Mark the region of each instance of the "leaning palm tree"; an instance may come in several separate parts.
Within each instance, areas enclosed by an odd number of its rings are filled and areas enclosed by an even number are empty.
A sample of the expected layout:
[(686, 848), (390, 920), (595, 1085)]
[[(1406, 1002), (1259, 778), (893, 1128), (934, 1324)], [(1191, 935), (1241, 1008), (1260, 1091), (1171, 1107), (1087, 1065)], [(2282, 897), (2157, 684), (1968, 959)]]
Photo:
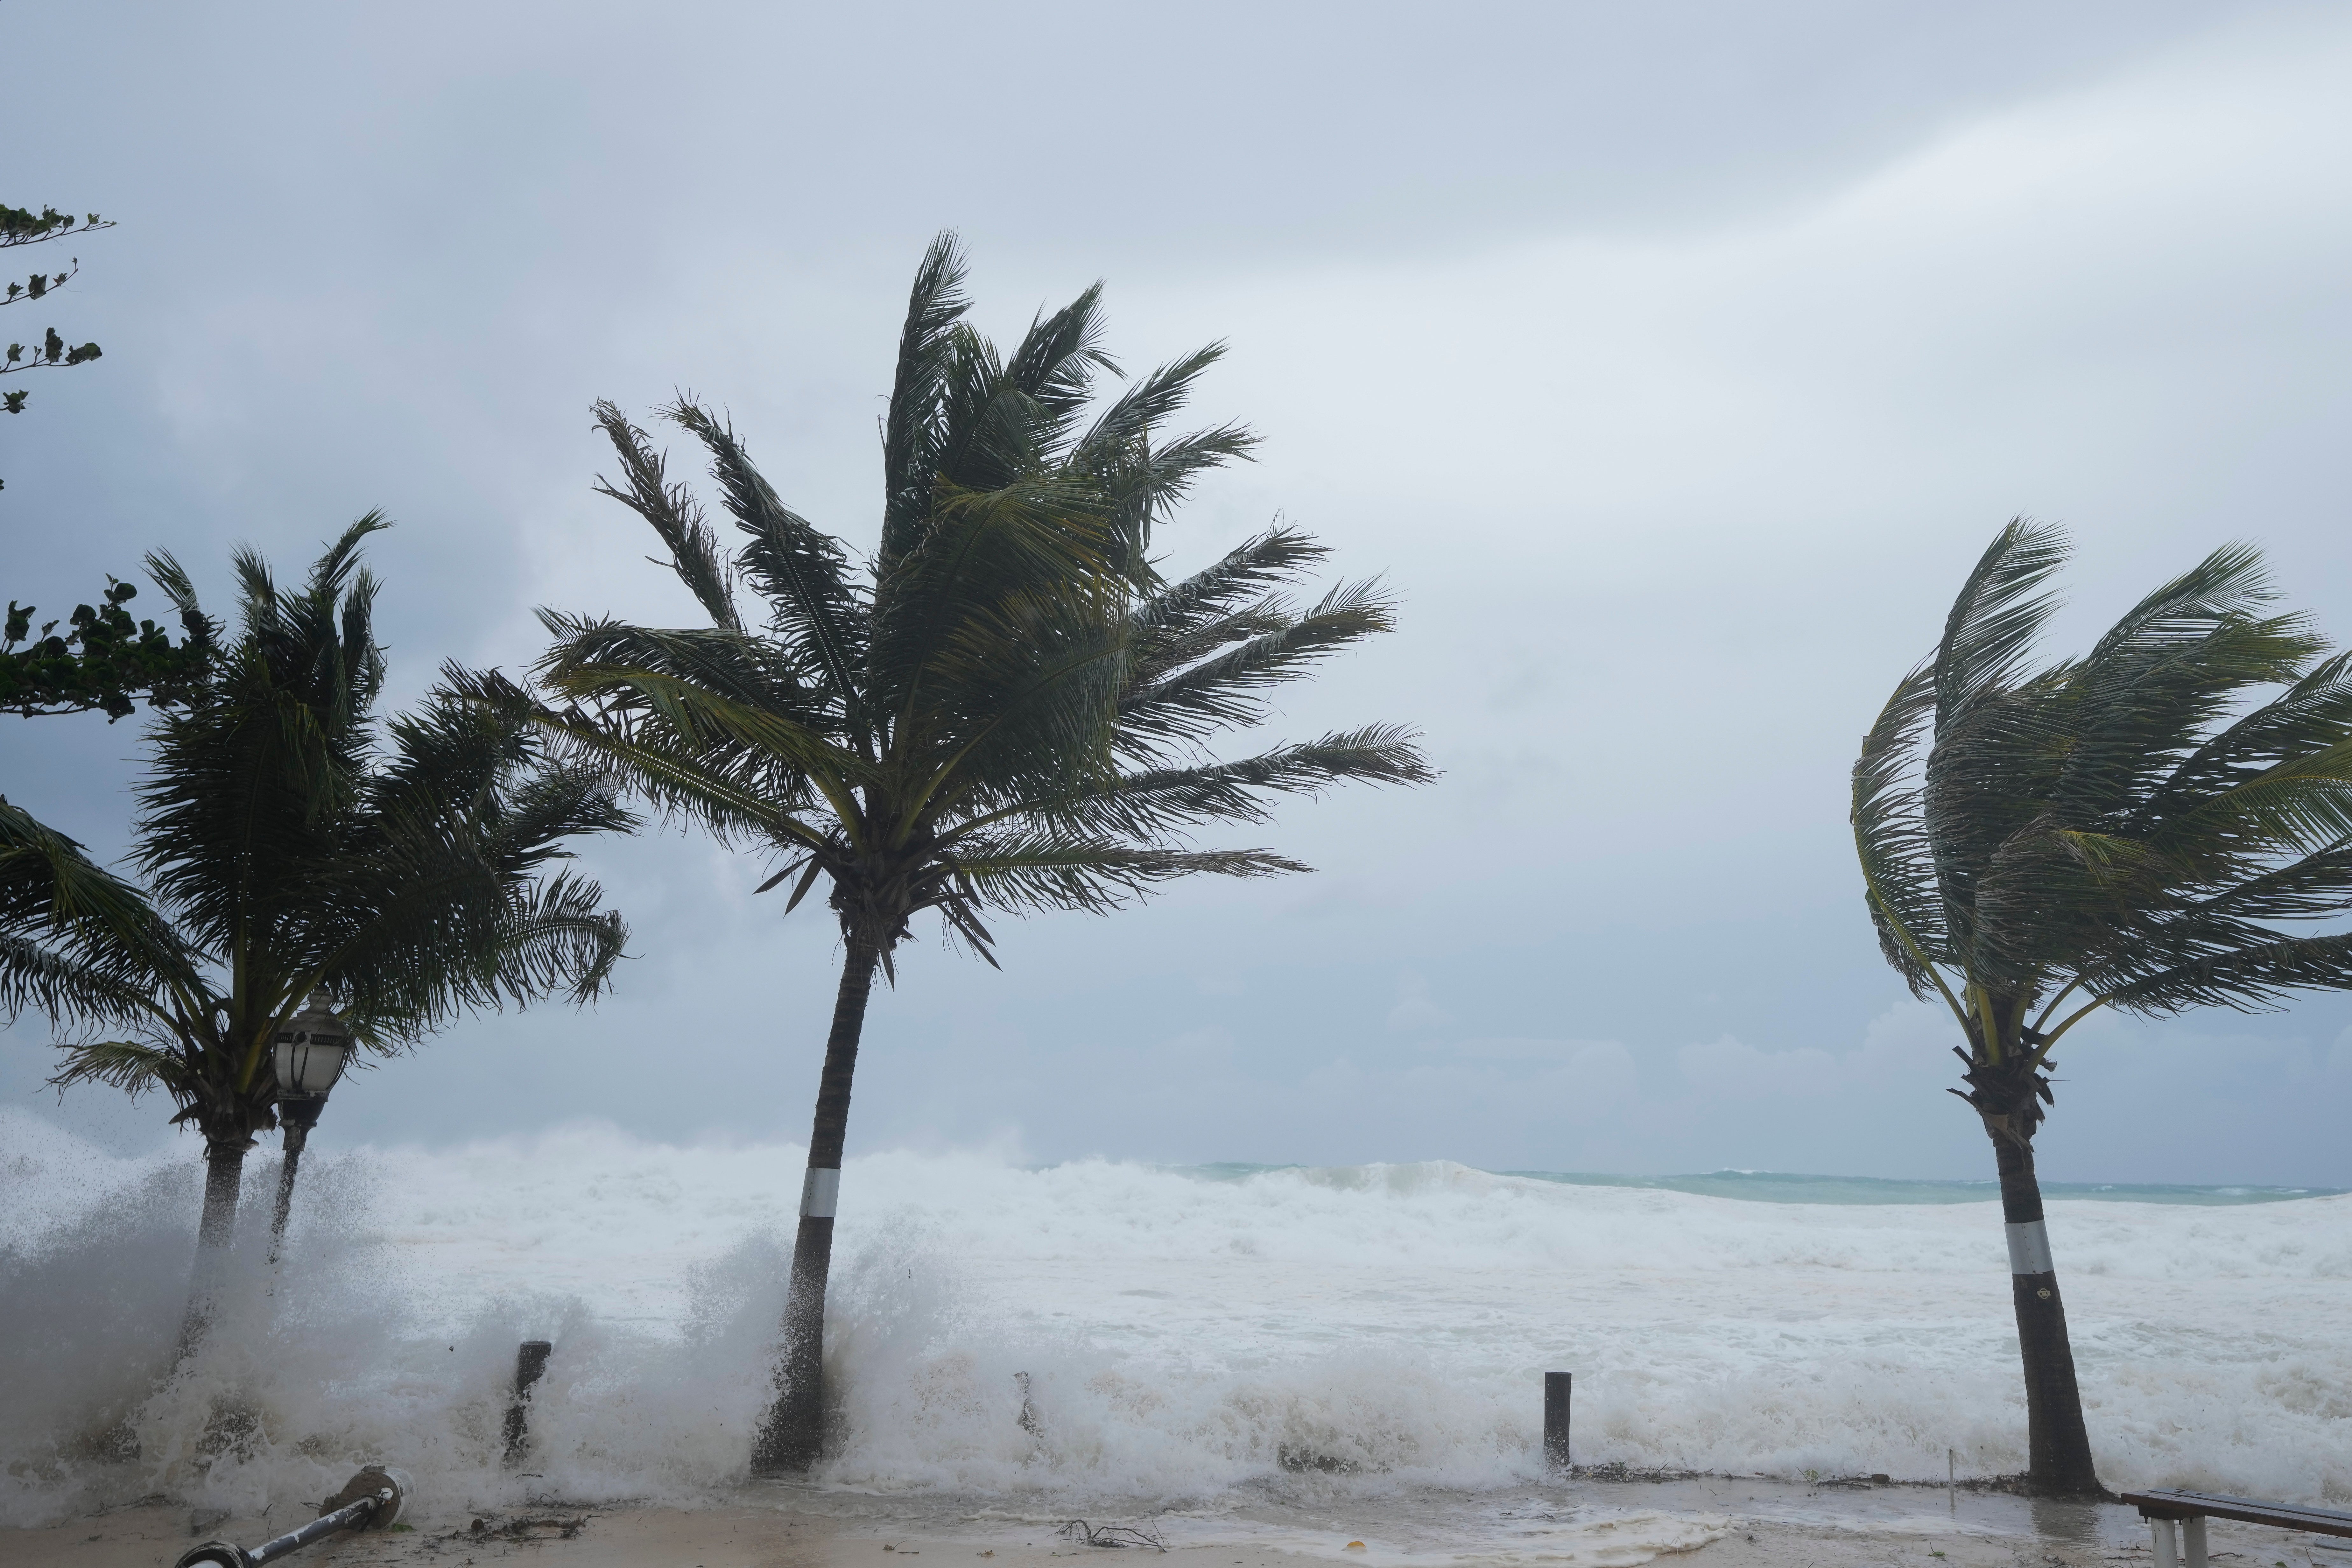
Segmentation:
[(2066, 554), (2059, 531), (2017, 520), (2002, 531), (1967, 579), (1933, 654), (1902, 679), (1868, 735), (1853, 772), (1852, 816), (1870, 910), (1885, 957), (1920, 998), (1940, 997), (1964, 1037), (1963, 1097), (1990, 1136), (2000, 1179), (2029, 1414), (2031, 1485), (2053, 1496), (2099, 1493), (2034, 1165), (2034, 1140), (2051, 1102), (2052, 1053), (2069, 1030), (2101, 1008), (2162, 1016), (2203, 1004), (2260, 1008), (2297, 989), (2352, 986), (2352, 934), (2293, 935), (2282, 923), (2340, 917), (2352, 900), (2352, 654), (2329, 658), (2302, 615), (2276, 615), (2257, 551), (2242, 544), (2222, 548), (2130, 609), (2084, 658), (2031, 669), (2030, 647), (2055, 605), (2041, 587)]
[[(825, 880), (845, 953), (818, 1089), (773, 1404), (755, 1443), (760, 1473), (808, 1468), (822, 1454), (822, 1319), (853, 1072), (875, 971), (895, 978), (894, 954), (919, 910), (939, 910), (946, 935), (992, 962), (991, 910), (1113, 910), (1167, 880), (1202, 872), (1251, 878), (1305, 868), (1269, 850), (1192, 848), (1184, 834), (1205, 823), (1265, 821), (1269, 798), (1354, 779), (1417, 784), (1433, 775), (1403, 731), (1375, 726), (1219, 763), (1201, 742), (1264, 716), (1264, 691), (1391, 623), (1390, 605), (1369, 586), (1340, 587), (1304, 610), (1273, 592), (1323, 554), (1300, 534), (1277, 527), (1187, 582), (1164, 583), (1145, 556), (1152, 528), (1202, 472), (1246, 453), (1254, 438), (1233, 425), (1166, 439), (1158, 433), (1220, 351), (1207, 348), (1094, 401), (1097, 376), (1116, 367), (1100, 347), (1099, 287), (1036, 321), (1007, 357), (963, 322), (960, 258), (943, 236), (918, 271), (882, 432), (885, 491), (878, 548), (866, 571), (779, 499), (727, 425), (688, 399), (667, 412), (701, 444), (743, 542), (730, 558), (646, 435), (609, 404), (597, 409), (624, 479), (603, 489), (651, 523), (711, 625), (671, 631), (545, 613), (556, 643), (538, 674), (567, 708), (544, 721), (627, 775), (655, 805), (700, 820), (730, 843), (783, 860), (765, 887), (793, 881), (787, 912)], [(520, 694), (483, 684), (485, 703), (516, 703)], [(755, 620), (740, 600), (746, 583), (762, 603)]]
[[(37, 844), (47, 865), (74, 872), (77, 903), (35, 910), (34, 927), (0, 953), (0, 995), (26, 1000), (82, 1027), (52, 1082), (162, 1090), (205, 1138), (207, 1178), (184, 1347), (204, 1331), (233, 1230), (243, 1164), (256, 1132), (276, 1125), (273, 1043), (313, 995), (333, 1005), (359, 1047), (387, 1054), (409, 1046), (463, 1011), (565, 992), (583, 1001), (604, 989), (627, 934), (595, 884), (551, 868), (569, 836), (632, 826), (607, 784), (591, 769), (550, 763), (534, 732), (446, 693), (382, 727), (373, 716), (385, 666), (371, 630), (375, 583), (357, 563), (360, 542), (384, 523), (370, 513), (331, 545), (301, 588), (282, 592), (257, 554), (238, 552), (239, 631), (200, 690), (157, 722), (132, 855), (152, 898)], [(183, 608), (202, 616), (185, 574), (165, 556), (150, 568)]]

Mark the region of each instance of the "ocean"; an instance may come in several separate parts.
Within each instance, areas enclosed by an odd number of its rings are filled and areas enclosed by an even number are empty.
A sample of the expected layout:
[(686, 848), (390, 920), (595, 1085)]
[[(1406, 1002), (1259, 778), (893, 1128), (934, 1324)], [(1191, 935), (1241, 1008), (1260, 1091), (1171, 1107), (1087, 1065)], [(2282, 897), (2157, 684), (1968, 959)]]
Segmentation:
[[(885, 1506), (1180, 1519), (1386, 1518), (1395, 1532), (1524, 1531), (1540, 1466), (1541, 1374), (1573, 1374), (1575, 1462), (1805, 1480), (1878, 1473), (1933, 1484), (2023, 1469), (2025, 1432), (2000, 1215), (1990, 1186), (1727, 1172), (1667, 1179), (1481, 1171), (1445, 1162), (1323, 1168), (1076, 1162), (1037, 1169), (984, 1152), (898, 1152), (852, 1158), (843, 1183), (828, 1354), (839, 1429), (816, 1493)], [(660, 1144), (593, 1124), (454, 1148), (318, 1149), (307, 1161), (285, 1259), (262, 1267), (275, 1150), (249, 1161), (236, 1310), (187, 1375), (159, 1390), (190, 1260), (200, 1175), (193, 1139), (154, 1157), (116, 1158), (23, 1112), (0, 1112), (0, 1521), (30, 1525), (155, 1492), (242, 1510), (331, 1489), (360, 1458), (394, 1461), (440, 1498), (692, 1500), (740, 1478), (762, 1394), (803, 1152), (786, 1143)], [(2352, 1500), (2352, 1194), (2263, 1188), (2053, 1187), (2049, 1213), (2101, 1473), (2111, 1486), (2178, 1485), (2299, 1500)], [(554, 1342), (521, 1471), (499, 1467), (499, 1431), (518, 1342)]]

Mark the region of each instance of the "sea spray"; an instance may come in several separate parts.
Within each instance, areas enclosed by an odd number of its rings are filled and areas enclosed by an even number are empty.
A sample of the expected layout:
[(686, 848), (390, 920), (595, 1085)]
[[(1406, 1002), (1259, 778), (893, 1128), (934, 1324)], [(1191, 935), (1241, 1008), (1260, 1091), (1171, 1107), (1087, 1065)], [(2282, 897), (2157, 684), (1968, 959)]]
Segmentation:
[[(1768, 1203), (1493, 1175), (1444, 1163), (1220, 1174), (1090, 1160), (1037, 1171), (982, 1154), (889, 1152), (850, 1161), (828, 1356), (834, 1441), (823, 1484), (901, 1497), (981, 1496), (1019, 1511), (1101, 1500), (1215, 1510), (1242, 1498), (1483, 1493), (1540, 1482), (1540, 1373), (1576, 1372), (1579, 1461), (1706, 1470), (1943, 1479), (1951, 1449), (1964, 1477), (2021, 1469), (2023, 1425), (1995, 1206)], [(0, 1152), (11, 1197), (1, 1241), (1, 1510), (21, 1524), (154, 1492), (240, 1510), (313, 1501), (359, 1461), (401, 1462), (440, 1516), (544, 1497), (692, 1500), (741, 1479), (772, 1355), (801, 1152), (787, 1145), (657, 1145), (593, 1125), (452, 1149), (314, 1152), (280, 1268), (261, 1268), (271, 1151), (251, 1161), (233, 1310), (195, 1363), (169, 1377), (164, 1357), (189, 1264), (197, 1165), (190, 1149), (114, 1161), (21, 1113), (0, 1113)], [(2096, 1449), (2110, 1484), (2173, 1483), (2341, 1502), (2352, 1487), (2352, 1199), (2327, 1197), (2242, 1207), (2053, 1203)], [(553, 1341), (520, 1468), (502, 1466), (502, 1418), (518, 1342)]]

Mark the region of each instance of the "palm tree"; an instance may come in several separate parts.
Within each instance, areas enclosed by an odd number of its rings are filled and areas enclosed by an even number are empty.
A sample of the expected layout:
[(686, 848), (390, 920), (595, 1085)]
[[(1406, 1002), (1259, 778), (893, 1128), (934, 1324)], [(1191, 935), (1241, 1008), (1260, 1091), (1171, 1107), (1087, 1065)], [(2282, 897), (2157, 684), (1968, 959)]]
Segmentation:
[(2266, 613), (2273, 595), (2253, 547), (2226, 546), (2133, 606), (2083, 658), (2029, 670), (2029, 648), (2056, 604), (2041, 587), (2066, 555), (2059, 531), (2017, 520), (2000, 532), (1965, 582), (1934, 653), (1903, 679), (1867, 736), (1853, 772), (1852, 821), (1880, 949), (1916, 996), (1944, 1001), (1965, 1039), (1963, 1097), (1990, 1136), (2000, 1178), (2029, 1413), (2031, 1486), (2051, 1495), (2099, 1494), (2034, 1165), (2034, 1139), (2052, 1100), (2053, 1050), (2072, 1027), (2103, 1006), (2158, 1017), (2205, 1004), (2260, 1008), (2295, 990), (2352, 985), (2352, 934), (2291, 935), (2281, 924), (2340, 916), (2352, 900), (2352, 654), (2329, 658), (2304, 616)]
[[(1250, 878), (1306, 868), (1269, 850), (1190, 848), (1181, 836), (1202, 823), (1265, 821), (1269, 797), (1356, 779), (1414, 784), (1433, 776), (1402, 730), (1375, 726), (1218, 763), (1201, 742), (1265, 715), (1265, 690), (1391, 623), (1390, 605), (1368, 585), (1340, 587), (1303, 611), (1272, 593), (1323, 554), (1299, 533), (1276, 527), (1187, 582), (1164, 583), (1144, 556), (1152, 528), (1203, 471), (1246, 454), (1255, 438), (1234, 425), (1166, 439), (1158, 432), (1221, 351), (1213, 346), (1141, 377), (1097, 406), (1095, 379), (1116, 366), (1100, 347), (1099, 285), (1036, 321), (1008, 357), (962, 321), (961, 264), (951, 237), (940, 238), (918, 270), (882, 431), (885, 491), (879, 546), (866, 571), (778, 498), (728, 426), (688, 399), (667, 412), (702, 444), (743, 543), (727, 559), (687, 487), (667, 481), (664, 456), (609, 403), (596, 409), (624, 479), (600, 488), (646, 518), (710, 620), (709, 627), (662, 630), (541, 612), (557, 640), (539, 675), (569, 709), (544, 721), (627, 775), (660, 808), (698, 819), (729, 842), (785, 860), (761, 890), (793, 879), (787, 912), (826, 879), (845, 955), (819, 1082), (773, 1405), (754, 1446), (757, 1472), (805, 1469), (822, 1456), (822, 1319), (853, 1073), (875, 970), (895, 978), (894, 953), (918, 911), (938, 910), (946, 934), (992, 963), (990, 910), (1114, 910), (1166, 880), (1202, 872)], [(764, 604), (755, 623), (738, 602), (745, 582)], [(480, 698), (512, 704), (521, 694), (484, 685)]]
[[(375, 582), (357, 563), (362, 539), (385, 524), (372, 512), (330, 546), (300, 589), (281, 592), (257, 554), (237, 553), (240, 630), (202, 689), (156, 723), (133, 855), (153, 898), (47, 847), (41, 864), (76, 873), (79, 901), (31, 909), (30, 930), (0, 952), (0, 993), (85, 1026), (51, 1082), (163, 1090), (205, 1137), (207, 1179), (184, 1349), (203, 1333), (233, 1229), (243, 1163), (257, 1131), (275, 1125), (273, 1041), (313, 994), (332, 1002), (360, 1047), (389, 1055), (467, 1011), (566, 991), (583, 1002), (604, 988), (627, 933), (594, 883), (550, 868), (569, 836), (634, 826), (593, 771), (548, 763), (533, 732), (446, 693), (380, 730), (372, 713), (385, 671), (371, 626)], [(189, 615), (203, 616), (184, 572), (160, 555), (149, 570)]]

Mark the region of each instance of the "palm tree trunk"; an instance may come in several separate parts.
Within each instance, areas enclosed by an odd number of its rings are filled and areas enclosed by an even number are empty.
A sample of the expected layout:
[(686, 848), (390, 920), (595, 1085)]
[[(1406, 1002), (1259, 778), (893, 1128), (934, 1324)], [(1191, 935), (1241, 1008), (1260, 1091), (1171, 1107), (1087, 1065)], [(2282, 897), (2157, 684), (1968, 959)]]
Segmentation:
[(2063, 1303), (2043, 1225), (2043, 1209), (2031, 1144), (1991, 1129), (2011, 1263), (2012, 1293), (2027, 1396), (2029, 1421), (2029, 1485), (2037, 1495), (2068, 1497), (2106, 1495), (2094, 1468)]
[(194, 1351), (210, 1325), (226, 1269), (240, 1194), (242, 1169), (250, 1140), (240, 1135), (226, 1140), (206, 1140), (206, 1175), (196, 1258), (177, 1348), (182, 1360)]
[(784, 1320), (782, 1354), (776, 1368), (776, 1395), (754, 1443), (751, 1469), (757, 1476), (805, 1472), (822, 1458), (824, 1409), (822, 1354), (824, 1305), (840, 1172), (856, 1060), (879, 947), (853, 938), (848, 942), (817, 1098)]

